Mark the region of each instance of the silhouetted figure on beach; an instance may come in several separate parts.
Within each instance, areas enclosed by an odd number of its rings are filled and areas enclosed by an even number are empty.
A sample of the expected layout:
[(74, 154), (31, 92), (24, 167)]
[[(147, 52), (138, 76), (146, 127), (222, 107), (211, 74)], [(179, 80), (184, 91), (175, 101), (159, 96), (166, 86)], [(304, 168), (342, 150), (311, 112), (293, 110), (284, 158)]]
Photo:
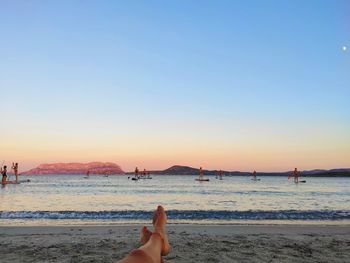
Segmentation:
[(141, 231), (141, 247), (132, 251), (123, 259), (117, 262), (120, 263), (159, 263), (163, 262), (162, 256), (167, 255), (170, 251), (171, 248), (169, 244), (168, 239), (166, 232), (166, 227), (167, 217), (163, 207), (162, 206), (158, 206), (154, 213), (153, 218), (153, 222), (154, 232), (150, 231), (145, 225)]

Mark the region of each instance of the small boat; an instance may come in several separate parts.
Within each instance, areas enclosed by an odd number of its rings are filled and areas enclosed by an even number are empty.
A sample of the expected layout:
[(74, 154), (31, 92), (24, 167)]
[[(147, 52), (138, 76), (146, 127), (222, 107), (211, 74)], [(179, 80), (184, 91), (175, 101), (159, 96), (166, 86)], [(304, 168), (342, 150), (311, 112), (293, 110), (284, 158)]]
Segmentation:
[(133, 177), (132, 179), (131, 177), (131, 180), (136, 181), (138, 181), (138, 178)]
[(253, 178), (250, 180), (256, 181), (260, 181), (262, 179), (257, 178)]

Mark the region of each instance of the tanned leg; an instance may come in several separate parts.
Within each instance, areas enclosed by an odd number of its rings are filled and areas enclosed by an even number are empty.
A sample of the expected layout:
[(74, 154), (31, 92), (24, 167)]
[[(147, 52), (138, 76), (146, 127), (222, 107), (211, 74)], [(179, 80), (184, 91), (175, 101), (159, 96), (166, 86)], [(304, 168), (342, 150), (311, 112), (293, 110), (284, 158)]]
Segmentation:
[(166, 214), (162, 206), (158, 206), (158, 207), (154, 214), (153, 219), (154, 231), (152, 234), (145, 226), (141, 232), (141, 242), (143, 245), (138, 249), (134, 250), (127, 256), (122, 260), (117, 263), (158, 263), (162, 262), (161, 255), (165, 255), (169, 253), (170, 249), (170, 245), (169, 245), (165, 227), (167, 219)]

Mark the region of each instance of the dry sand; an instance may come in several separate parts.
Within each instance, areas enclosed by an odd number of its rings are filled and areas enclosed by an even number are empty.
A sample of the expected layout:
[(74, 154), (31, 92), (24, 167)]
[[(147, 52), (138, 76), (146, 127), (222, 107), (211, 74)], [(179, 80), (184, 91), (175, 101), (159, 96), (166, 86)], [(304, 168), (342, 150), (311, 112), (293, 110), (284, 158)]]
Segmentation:
[[(350, 226), (290, 225), (254, 225), (232, 226), (219, 225), (215, 226), (189, 225), (173, 225), (168, 228), (170, 240), (174, 250), (165, 258), (172, 263), (197, 262), (350, 262)], [(131, 250), (139, 245), (139, 232), (141, 226), (134, 225), (130, 226), (54, 226), (28, 227), (0, 227), (0, 263), (35, 262), (105, 262), (115, 262), (120, 259)]]

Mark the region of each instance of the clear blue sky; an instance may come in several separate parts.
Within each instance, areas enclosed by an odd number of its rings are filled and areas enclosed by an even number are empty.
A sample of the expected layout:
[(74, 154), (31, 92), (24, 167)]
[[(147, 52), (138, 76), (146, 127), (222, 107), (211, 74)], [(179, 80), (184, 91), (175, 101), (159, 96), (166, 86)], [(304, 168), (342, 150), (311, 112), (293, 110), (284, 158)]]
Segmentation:
[[(137, 165), (161, 169), (176, 162), (195, 166), (202, 165), (210, 168), (280, 170), (293, 168), (298, 165), (303, 168), (350, 166), (350, 140), (350, 1), (311, 1), (0, 1), (0, 95), (2, 158), (20, 160), (27, 168), (41, 162), (101, 160), (118, 162), (126, 171)], [(345, 52), (342, 46), (349, 46)]]

